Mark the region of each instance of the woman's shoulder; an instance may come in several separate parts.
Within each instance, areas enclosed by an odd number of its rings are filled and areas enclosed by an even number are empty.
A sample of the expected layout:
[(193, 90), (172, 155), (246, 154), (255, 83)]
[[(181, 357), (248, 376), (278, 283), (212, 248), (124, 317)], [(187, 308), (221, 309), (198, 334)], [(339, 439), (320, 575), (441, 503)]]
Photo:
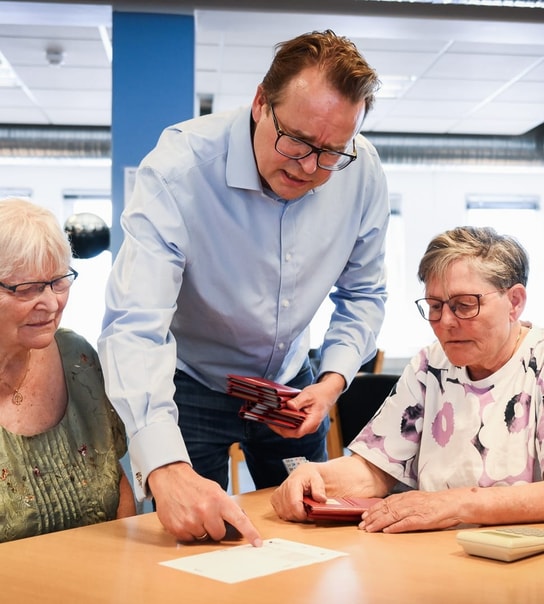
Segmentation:
[(544, 362), (544, 328), (524, 321), (523, 326), (529, 328), (519, 348), (519, 357), (524, 359), (524, 363), (531, 362), (535, 363), (540, 367)]
[(55, 333), (55, 337), (57, 341), (65, 342), (69, 343), (72, 342), (77, 343), (83, 346), (91, 346), (89, 342), (82, 336), (73, 330), (69, 328), (59, 327)]
[(68, 328), (59, 328), (55, 334), (55, 339), (59, 348), (62, 357), (76, 356), (79, 357), (82, 355), (88, 356), (94, 360), (98, 358), (95, 350), (85, 337)]
[(523, 322), (523, 326), (530, 328), (527, 335), (527, 341), (533, 345), (538, 345), (542, 346), (544, 343), (544, 328), (538, 325), (533, 324), (528, 322)]

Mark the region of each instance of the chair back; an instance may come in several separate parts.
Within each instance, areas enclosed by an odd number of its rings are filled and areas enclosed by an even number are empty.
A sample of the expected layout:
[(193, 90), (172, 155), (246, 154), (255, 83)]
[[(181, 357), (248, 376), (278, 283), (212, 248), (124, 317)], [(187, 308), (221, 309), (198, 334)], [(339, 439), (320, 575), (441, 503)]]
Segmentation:
[(360, 372), (373, 373), (381, 373), (383, 368), (384, 360), (384, 350), (378, 348), (374, 357), (362, 365), (359, 370)]
[(339, 398), (337, 403), (339, 427), (341, 432), (343, 446), (347, 447), (359, 432), (374, 415), (394, 387), (400, 376), (392, 374), (378, 373), (358, 373), (353, 380), (349, 387)]

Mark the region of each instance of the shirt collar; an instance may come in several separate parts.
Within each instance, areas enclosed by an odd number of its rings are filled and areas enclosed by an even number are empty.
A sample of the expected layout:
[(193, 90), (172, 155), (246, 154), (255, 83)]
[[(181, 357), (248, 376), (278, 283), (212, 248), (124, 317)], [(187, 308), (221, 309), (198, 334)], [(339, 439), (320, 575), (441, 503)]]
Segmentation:
[(253, 151), (251, 131), (251, 112), (250, 108), (246, 108), (240, 110), (233, 121), (229, 137), (228, 152), (226, 163), (226, 174), (227, 186), (232, 187), (262, 191), (262, 187)]

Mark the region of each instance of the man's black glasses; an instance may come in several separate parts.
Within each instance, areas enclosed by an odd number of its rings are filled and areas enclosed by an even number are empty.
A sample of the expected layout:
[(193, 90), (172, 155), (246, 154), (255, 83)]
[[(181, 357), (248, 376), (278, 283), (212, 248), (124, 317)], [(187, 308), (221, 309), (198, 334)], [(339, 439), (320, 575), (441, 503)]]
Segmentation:
[(285, 133), (280, 127), (272, 105), (269, 103), (274, 124), (277, 135), (275, 146), (277, 152), (286, 157), (297, 160), (303, 159), (314, 153), (317, 155), (317, 166), (322, 169), (332, 171), (340, 171), (357, 159), (357, 153), (354, 139), (352, 142), (353, 154), (350, 154), (317, 147), (308, 142)]

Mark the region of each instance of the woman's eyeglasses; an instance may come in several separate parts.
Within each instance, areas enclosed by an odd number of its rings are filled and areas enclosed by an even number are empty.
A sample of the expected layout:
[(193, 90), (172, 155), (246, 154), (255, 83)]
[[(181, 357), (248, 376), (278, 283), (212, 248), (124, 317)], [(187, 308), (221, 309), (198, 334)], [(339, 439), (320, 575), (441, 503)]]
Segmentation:
[(8, 285), (0, 282), (0, 287), (10, 291), (16, 299), (23, 301), (29, 301), (37, 297), (44, 291), (48, 285), (55, 294), (63, 294), (69, 289), (79, 274), (76, 270), (70, 267), (70, 272), (65, 275), (49, 281), (26, 282), (13, 285)]
[(460, 319), (470, 319), (475, 317), (479, 314), (481, 306), (480, 302), (482, 297), (495, 293), (503, 292), (504, 288), (483, 294), (462, 294), (453, 296), (447, 300), (442, 300), (432, 297), (422, 298), (415, 301), (420, 313), (425, 320), (432, 322), (439, 321), (442, 316), (443, 305), (447, 304), (453, 314)]

